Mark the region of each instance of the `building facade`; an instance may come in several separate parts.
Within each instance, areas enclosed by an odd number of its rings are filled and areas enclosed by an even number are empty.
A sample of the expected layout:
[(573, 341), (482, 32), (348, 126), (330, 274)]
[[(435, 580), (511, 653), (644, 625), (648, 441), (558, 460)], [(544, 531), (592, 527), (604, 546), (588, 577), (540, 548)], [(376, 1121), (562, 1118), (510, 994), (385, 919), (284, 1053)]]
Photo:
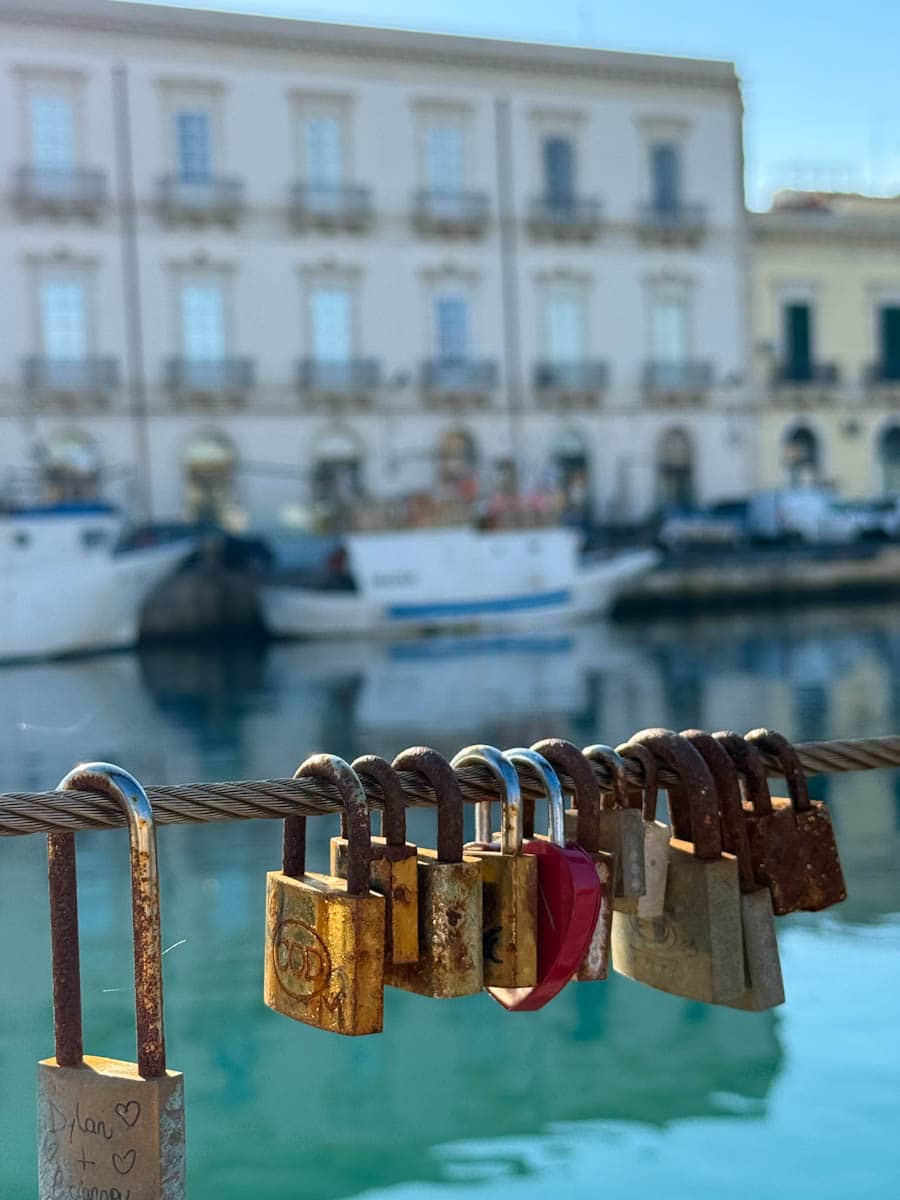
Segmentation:
[(745, 494), (756, 481), (755, 419), (748, 397), (749, 338), (741, 96), (732, 64), (362, 28), (94, 0), (0, 0), (0, 112), (0, 177), (7, 182), (0, 235), (4, 337), (0, 343), (0, 474), (37, 465), (59, 495), (82, 495), (120, 468), (151, 515), (224, 513), (229, 519), (263, 520), (319, 499), (452, 488), (468, 474), (518, 462), (524, 489), (552, 478), (604, 520), (638, 521), (665, 504)]
[(770, 212), (751, 215), (755, 376), (760, 400), (760, 485), (818, 482), (833, 484), (843, 495), (860, 496), (900, 493), (900, 201), (848, 195), (786, 192), (778, 196)]

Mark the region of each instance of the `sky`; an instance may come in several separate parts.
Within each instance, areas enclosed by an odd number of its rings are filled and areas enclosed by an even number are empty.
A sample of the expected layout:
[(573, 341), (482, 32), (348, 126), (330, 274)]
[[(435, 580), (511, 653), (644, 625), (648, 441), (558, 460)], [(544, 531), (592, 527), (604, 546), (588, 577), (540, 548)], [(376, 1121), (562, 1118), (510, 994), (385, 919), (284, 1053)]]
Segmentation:
[(748, 204), (766, 208), (774, 190), (787, 186), (900, 194), (900, 3), (896, 0), (763, 0), (741, 4), (728, 0), (459, 0), (316, 0), (308, 5), (292, 0), (196, 0), (184, 6), (454, 33), (481, 35), (733, 60), (741, 77), (746, 111), (745, 130)]

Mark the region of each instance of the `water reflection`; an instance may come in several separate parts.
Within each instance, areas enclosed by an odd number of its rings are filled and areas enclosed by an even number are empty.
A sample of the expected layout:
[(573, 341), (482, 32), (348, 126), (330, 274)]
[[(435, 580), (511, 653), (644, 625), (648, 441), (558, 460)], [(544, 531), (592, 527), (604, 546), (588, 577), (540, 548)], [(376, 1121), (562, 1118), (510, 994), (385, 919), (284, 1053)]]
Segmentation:
[[(803, 1042), (792, 1005), (813, 993), (820, 1021), (835, 1020), (839, 1002), (818, 989), (824, 957), (862, 956), (868, 971), (884, 961), (879, 929), (896, 945), (896, 925), (884, 920), (900, 910), (900, 794), (894, 774), (833, 777), (824, 788), (838, 828), (851, 899), (833, 914), (792, 918), (783, 924), (788, 1005), (775, 1013), (751, 1015), (679, 1001), (615, 977), (606, 985), (574, 987), (542, 1014), (510, 1017), (485, 996), (443, 1004), (389, 991), (384, 1037), (356, 1041), (325, 1037), (267, 1011), (260, 1002), (264, 872), (279, 859), (279, 827), (274, 823), (165, 828), (160, 834), (166, 944), (179, 943), (166, 958), (167, 1026), (172, 1063), (186, 1072), (189, 1111), (192, 1197), (345, 1197), (371, 1190), (415, 1196), (430, 1182), (471, 1193), (472, 1181), (544, 1179), (556, 1152), (584, 1157), (586, 1138), (619, 1163), (639, 1152), (621, 1129), (652, 1129), (729, 1128), (735, 1120), (764, 1125), (779, 1151), (773, 1084), (790, 1085)], [(396, 645), (288, 645), (218, 654), (180, 649), (3, 670), (0, 694), (0, 786), (3, 790), (48, 788), (80, 757), (112, 758), (150, 781), (286, 775), (308, 751), (327, 747), (349, 757), (367, 750), (390, 755), (408, 743), (426, 740), (447, 754), (473, 739), (509, 744), (556, 732), (579, 741), (616, 741), (647, 724), (747, 727), (765, 721), (798, 738), (863, 735), (900, 728), (900, 616), (868, 609), (640, 627), (585, 626), (556, 637), (453, 640)], [(33, 1194), (33, 1061), (51, 1050), (43, 839), (0, 841), (0, 1079), (1, 1195)], [(83, 963), (89, 1047), (132, 1057), (127, 850), (121, 833), (80, 837)], [(310, 826), (310, 860), (325, 861), (329, 822)], [(667, 1188), (672, 1196), (707, 1194), (687, 1168)], [(433, 837), (429, 813), (411, 813), (411, 836), (427, 844)], [(803, 1070), (807, 1090), (829, 1051), (822, 1045)], [(568, 1188), (575, 1197), (597, 1194), (581, 1183)]]

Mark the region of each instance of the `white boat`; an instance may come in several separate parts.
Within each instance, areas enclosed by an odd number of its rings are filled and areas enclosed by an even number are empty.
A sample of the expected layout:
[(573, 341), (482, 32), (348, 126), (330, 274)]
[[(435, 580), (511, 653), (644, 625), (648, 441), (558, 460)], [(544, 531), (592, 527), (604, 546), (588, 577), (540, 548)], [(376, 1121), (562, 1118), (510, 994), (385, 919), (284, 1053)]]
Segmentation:
[(395, 636), (447, 629), (532, 630), (541, 626), (556, 626), (608, 611), (622, 587), (647, 570), (657, 561), (655, 551), (630, 551), (589, 563), (579, 559), (579, 534), (567, 528), (485, 531), (463, 527), (354, 534), (346, 536), (347, 571), (332, 587), (273, 581), (262, 587), (259, 595), (264, 619), (271, 633), (287, 637)]
[(40, 506), (0, 513), (0, 661), (48, 657), (131, 646), (137, 641), (142, 604), (156, 585), (178, 565), (194, 546), (188, 539), (133, 549), (117, 549), (123, 523), (119, 513), (107, 505)]

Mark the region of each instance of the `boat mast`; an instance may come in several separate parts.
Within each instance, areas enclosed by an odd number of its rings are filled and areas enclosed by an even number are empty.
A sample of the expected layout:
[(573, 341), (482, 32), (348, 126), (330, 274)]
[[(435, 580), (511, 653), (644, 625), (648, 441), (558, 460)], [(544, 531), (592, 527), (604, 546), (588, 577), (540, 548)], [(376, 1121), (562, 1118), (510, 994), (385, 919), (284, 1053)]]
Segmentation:
[(524, 424), (519, 305), (518, 242), (514, 200), (510, 100), (497, 96), (495, 100), (495, 127), (499, 236), (504, 342), (504, 368), (505, 392), (508, 421), (510, 457), (513, 465), (516, 495), (521, 490), (524, 461)]

